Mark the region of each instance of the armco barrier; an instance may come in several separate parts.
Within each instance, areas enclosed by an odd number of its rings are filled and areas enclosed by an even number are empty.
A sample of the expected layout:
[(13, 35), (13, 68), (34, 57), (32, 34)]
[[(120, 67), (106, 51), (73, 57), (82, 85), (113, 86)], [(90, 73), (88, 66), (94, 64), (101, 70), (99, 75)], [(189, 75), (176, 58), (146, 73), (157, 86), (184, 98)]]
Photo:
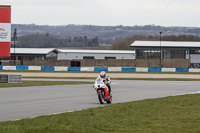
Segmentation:
[(46, 71), (54, 71), (54, 67), (42, 66), (41, 65), (41, 70)]
[(28, 66), (28, 70), (41, 70), (41, 66)]
[(16, 66), (3, 66), (3, 70), (16, 70)]
[(54, 71), (67, 71), (68, 69), (68, 67), (54, 67)]
[(133, 72), (200, 72), (200, 69), (194, 68), (141, 68), (119, 67), (63, 67), (45, 66), (0, 66), (0, 70), (34, 70), (51, 71), (116, 71)]
[(80, 67), (68, 67), (68, 71), (80, 71)]
[(108, 71), (121, 71), (122, 68), (120, 67), (108, 67)]
[(200, 69), (191, 68), (190, 67), (189, 72), (200, 72)]
[(16, 66), (16, 70), (28, 70), (28, 66)]
[(162, 70), (162, 68), (148, 68), (148, 72), (161, 72)]
[(136, 72), (148, 72), (148, 68), (136, 68)]
[(189, 68), (176, 68), (176, 72), (189, 72)]
[(162, 68), (162, 72), (176, 72), (176, 69), (174, 68)]
[(108, 71), (108, 67), (94, 67), (94, 71)]
[(81, 71), (94, 71), (94, 67), (81, 67)]
[(128, 71), (132, 72), (136, 72), (136, 68), (122, 68), (121, 72), (122, 71), (124, 71), (128, 72)]

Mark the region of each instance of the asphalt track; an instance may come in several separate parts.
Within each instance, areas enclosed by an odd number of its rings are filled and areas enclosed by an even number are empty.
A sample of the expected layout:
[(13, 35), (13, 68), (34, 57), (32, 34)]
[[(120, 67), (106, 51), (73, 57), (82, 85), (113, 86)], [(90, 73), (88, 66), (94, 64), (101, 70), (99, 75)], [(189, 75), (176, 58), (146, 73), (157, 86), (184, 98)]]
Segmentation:
[[(100, 104), (94, 89), (93, 90), (92, 85), (59, 85), (53, 86), (20, 87), (4, 88), (0, 88), (0, 121), (16, 120), (24, 118), (30, 118), (43, 115), (55, 114), (65, 112), (70, 112), (76, 110), (80, 110), (88, 108), (91, 108), (108, 105), (107, 104), (103, 105)], [(118, 103), (134, 101), (138, 100), (154, 98), (170, 96), (182, 94), (195, 93), (199, 93), (200, 89), (199, 85), (200, 81), (149, 81), (127, 80), (113, 80), (112, 82), (113, 104)], [(86, 81), (94, 81), (92, 80), (83, 80)], [(52, 78), (47, 80), (53, 80)], [(58, 78), (54, 80), (59, 80)]]

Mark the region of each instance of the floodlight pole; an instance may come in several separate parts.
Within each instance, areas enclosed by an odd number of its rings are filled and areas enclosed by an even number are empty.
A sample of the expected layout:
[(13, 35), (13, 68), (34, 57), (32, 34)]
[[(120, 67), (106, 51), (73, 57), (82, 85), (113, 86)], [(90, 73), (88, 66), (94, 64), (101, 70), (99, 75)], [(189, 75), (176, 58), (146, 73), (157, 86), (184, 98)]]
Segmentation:
[(162, 67), (161, 62), (161, 58), (162, 54), (161, 49), (161, 36), (162, 32), (160, 32), (160, 67)]
[(16, 60), (15, 53), (15, 43), (17, 35), (17, 31), (15, 27), (14, 31), (14, 65), (16, 65), (16, 61), (15, 60)]

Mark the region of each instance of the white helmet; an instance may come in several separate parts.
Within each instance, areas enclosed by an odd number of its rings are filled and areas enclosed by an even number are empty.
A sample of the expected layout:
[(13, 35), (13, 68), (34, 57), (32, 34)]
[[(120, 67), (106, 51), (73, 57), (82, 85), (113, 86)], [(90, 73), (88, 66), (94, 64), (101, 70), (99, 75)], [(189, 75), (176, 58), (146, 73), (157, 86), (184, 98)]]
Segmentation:
[(101, 78), (105, 78), (106, 74), (103, 70), (101, 73), (100, 71), (100, 74)]

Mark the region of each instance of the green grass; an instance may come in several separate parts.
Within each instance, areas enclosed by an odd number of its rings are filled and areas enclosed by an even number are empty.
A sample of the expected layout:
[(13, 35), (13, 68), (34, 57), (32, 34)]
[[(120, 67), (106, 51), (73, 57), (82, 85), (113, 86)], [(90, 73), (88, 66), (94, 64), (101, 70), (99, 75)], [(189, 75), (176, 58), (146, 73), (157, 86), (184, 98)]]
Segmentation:
[(194, 94), (192, 95), (174, 96), (163, 98), (154, 99), (150, 99), (126, 103), (112, 104), (109, 106), (87, 109), (80, 111), (76, 111), (74, 112), (48, 116), (43, 116), (30, 119), (25, 119), (17, 121), (0, 122), (0, 132), (3, 133), (108, 133), (122, 133), (126, 132), (147, 133), (169, 133), (167, 132), (176, 133), (195, 133), (200, 132), (200, 112), (199, 114), (200, 106), (200, 94)]
[(89, 82), (75, 81), (22, 81), (22, 83), (0, 83), (0, 88), (5, 87), (16, 87), (31, 86), (41, 86), (56, 85), (70, 85), (85, 84), (93, 84), (93, 82)]
[[(200, 79), (196, 79), (182, 78), (111, 78), (111, 80), (149, 80), (164, 81), (200, 81)], [(97, 78), (93, 77), (22, 77), (25, 78), (34, 78), (49, 79), (91, 79), (95, 80)]]
[[(49, 71), (33, 70), (0, 70), (0, 72), (32, 72), (36, 73), (34, 72), (43, 73), (100, 73), (97, 71)], [(124, 72), (116, 71), (110, 71), (106, 73), (142, 73), (157, 74), (200, 74), (200, 72), (128, 72), (122, 71)]]

